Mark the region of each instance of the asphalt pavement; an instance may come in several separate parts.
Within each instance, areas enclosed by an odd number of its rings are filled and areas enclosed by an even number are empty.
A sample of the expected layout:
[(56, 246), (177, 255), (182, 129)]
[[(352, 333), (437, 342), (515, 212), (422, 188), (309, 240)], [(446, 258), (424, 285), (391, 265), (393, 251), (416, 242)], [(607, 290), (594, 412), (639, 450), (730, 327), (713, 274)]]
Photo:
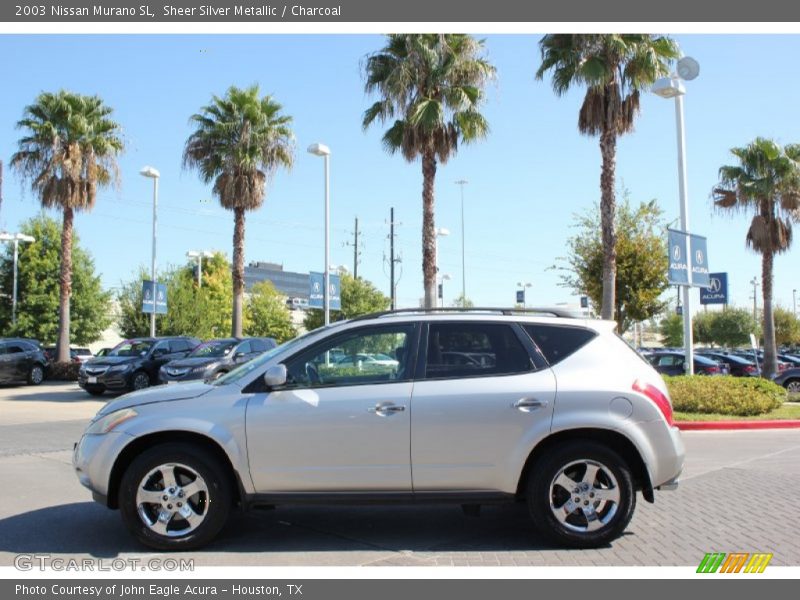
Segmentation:
[[(279, 507), (275, 510), (234, 514), (220, 537), (205, 549), (176, 556), (194, 559), (196, 565), (268, 566), (405, 565), (599, 565), (696, 566), (707, 552), (773, 552), (772, 565), (800, 565), (800, 538), (797, 534), (795, 499), (800, 496), (800, 430), (684, 432), (688, 462), (678, 491), (657, 493), (653, 506), (639, 497), (635, 515), (625, 535), (604, 549), (567, 550), (550, 547), (535, 532), (523, 506), (484, 507), (480, 517), (466, 517), (458, 506), (319, 507)], [(147, 551), (129, 536), (118, 514), (92, 502), (90, 495), (78, 482), (71, 468), (71, 449), (87, 422), (106, 400), (92, 398), (75, 385), (46, 383), (39, 387), (0, 387), (0, 566), (10, 566), (19, 554), (47, 554), (63, 558), (147, 558), (161, 555)]]

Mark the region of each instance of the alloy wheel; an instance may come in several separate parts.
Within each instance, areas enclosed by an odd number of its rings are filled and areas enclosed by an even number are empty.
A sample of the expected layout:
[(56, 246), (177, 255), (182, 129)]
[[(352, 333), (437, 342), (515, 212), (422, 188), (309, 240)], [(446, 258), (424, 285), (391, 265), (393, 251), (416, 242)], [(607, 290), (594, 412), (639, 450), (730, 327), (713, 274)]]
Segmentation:
[(208, 486), (202, 476), (194, 469), (184, 464), (176, 463), (167, 463), (154, 468), (143, 477), (137, 488), (136, 497), (136, 508), (142, 523), (156, 534), (172, 538), (186, 535), (195, 531), (205, 519), (209, 508), (209, 495)]
[(597, 461), (584, 459), (571, 462), (561, 468), (551, 482), (549, 491), (550, 509), (557, 520), (564, 528), (577, 532), (591, 532), (600, 530), (612, 521), (620, 505), (620, 486), (612, 472), (608, 467)]

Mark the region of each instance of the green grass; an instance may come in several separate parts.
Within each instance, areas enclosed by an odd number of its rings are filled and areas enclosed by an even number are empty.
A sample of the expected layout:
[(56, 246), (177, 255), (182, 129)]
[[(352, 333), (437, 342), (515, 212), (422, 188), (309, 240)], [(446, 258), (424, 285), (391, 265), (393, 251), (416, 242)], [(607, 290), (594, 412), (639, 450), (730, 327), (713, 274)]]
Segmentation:
[(784, 403), (784, 405), (767, 413), (753, 416), (742, 416), (706, 413), (673, 412), (675, 421), (711, 421), (734, 420), (775, 420), (800, 419), (800, 404), (789, 405)]

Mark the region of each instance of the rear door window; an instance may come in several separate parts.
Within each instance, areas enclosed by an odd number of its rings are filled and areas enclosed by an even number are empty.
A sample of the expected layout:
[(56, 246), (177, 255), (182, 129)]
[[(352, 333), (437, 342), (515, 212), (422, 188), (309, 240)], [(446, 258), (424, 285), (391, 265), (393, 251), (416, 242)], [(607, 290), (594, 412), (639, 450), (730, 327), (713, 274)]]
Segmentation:
[(586, 328), (533, 323), (521, 324), (547, 360), (550, 365), (556, 364), (571, 355), (597, 336), (596, 332)]
[(425, 374), (426, 379), (451, 378), (459, 378), (524, 373), (533, 370), (533, 364), (530, 356), (511, 326), (497, 323), (431, 323), (429, 328)]

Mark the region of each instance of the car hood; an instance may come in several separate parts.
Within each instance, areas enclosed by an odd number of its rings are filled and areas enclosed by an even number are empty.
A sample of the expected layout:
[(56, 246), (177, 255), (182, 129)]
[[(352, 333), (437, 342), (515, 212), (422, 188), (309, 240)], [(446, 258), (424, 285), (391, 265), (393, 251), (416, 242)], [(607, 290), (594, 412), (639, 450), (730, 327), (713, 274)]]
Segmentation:
[(216, 357), (194, 357), (192, 358), (188, 358), (180, 359), (169, 362), (166, 366), (173, 368), (191, 368), (208, 365), (221, 361), (224, 358)]
[(91, 359), (85, 362), (83, 365), (95, 367), (107, 367), (131, 363), (132, 363), (143, 358), (138, 356), (122, 357), (117, 356), (113, 357), (108, 356), (106, 357), (100, 357)]
[(121, 409), (156, 403), (188, 399), (202, 396), (211, 391), (213, 387), (201, 381), (183, 384), (166, 386), (159, 386), (129, 393), (109, 402), (98, 412), (96, 416), (101, 416)]

